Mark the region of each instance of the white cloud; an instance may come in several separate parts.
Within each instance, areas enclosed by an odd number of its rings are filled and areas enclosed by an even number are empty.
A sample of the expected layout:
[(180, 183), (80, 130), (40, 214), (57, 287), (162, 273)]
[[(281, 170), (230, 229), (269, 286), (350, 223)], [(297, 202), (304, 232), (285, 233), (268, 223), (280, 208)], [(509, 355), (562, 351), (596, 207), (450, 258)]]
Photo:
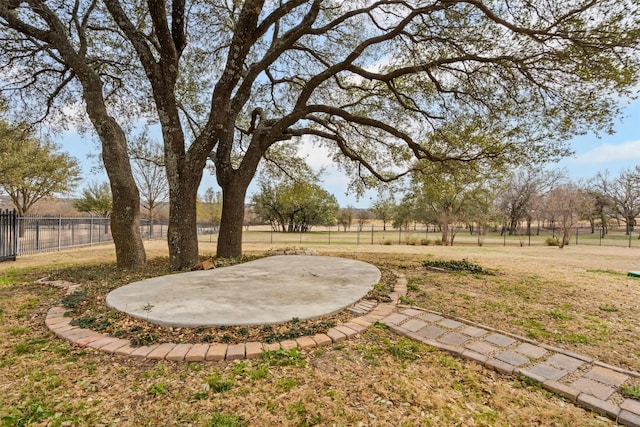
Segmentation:
[(627, 161), (640, 160), (640, 140), (636, 140), (634, 141), (626, 142), (618, 145), (606, 144), (601, 145), (587, 152), (577, 155), (573, 162), (574, 163), (589, 164), (595, 164), (622, 161)]

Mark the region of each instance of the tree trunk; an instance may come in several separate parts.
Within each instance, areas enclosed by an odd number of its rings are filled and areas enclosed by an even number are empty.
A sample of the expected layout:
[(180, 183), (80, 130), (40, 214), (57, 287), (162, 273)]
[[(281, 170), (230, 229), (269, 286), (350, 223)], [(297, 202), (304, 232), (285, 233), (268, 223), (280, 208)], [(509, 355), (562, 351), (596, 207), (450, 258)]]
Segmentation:
[(146, 262), (146, 255), (140, 232), (140, 201), (139, 192), (134, 179), (128, 155), (126, 135), (122, 128), (107, 111), (106, 106), (102, 93), (102, 84), (98, 76), (93, 72), (81, 65), (75, 70), (82, 83), (84, 98), (88, 115), (101, 141), (102, 155), (103, 162), (109, 179), (112, 196), (112, 213), (110, 218), (113, 240), (115, 245), (118, 268), (135, 270), (143, 266)]
[(216, 256), (220, 258), (236, 258), (242, 256), (242, 229), (244, 214), (244, 205), (245, 197), (248, 185), (243, 185), (232, 179), (221, 187), (223, 197), (222, 212), (217, 247), (217, 252)]
[(185, 176), (188, 174), (183, 173), (180, 180), (174, 180), (178, 184), (170, 189), (170, 193), (169, 222), (167, 235), (169, 251), (169, 263), (172, 269), (182, 269), (192, 267), (199, 262), (199, 256), (197, 230), (197, 219), (196, 215), (197, 193), (201, 174), (195, 174), (198, 176)]
[[(110, 218), (111, 230), (115, 246), (118, 268), (134, 270), (143, 266), (147, 260), (140, 231), (140, 202), (139, 193), (132, 174), (128, 158), (126, 143), (123, 131), (117, 126), (110, 129), (105, 135), (101, 135), (102, 143), (102, 154), (105, 167), (109, 178), (112, 195), (112, 213)], [(105, 132), (106, 125), (104, 123), (98, 133)]]

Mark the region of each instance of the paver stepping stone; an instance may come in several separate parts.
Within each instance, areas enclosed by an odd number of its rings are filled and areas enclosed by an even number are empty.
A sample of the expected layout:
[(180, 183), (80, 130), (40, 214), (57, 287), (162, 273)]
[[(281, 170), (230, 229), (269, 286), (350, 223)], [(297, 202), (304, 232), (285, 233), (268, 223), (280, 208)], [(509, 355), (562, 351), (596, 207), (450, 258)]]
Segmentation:
[(511, 338), (501, 334), (498, 334), (494, 333), (484, 338), (486, 339), (485, 340), (500, 347), (506, 347), (514, 343), (516, 341), (515, 340)]
[(540, 364), (527, 368), (527, 370), (541, 377), (552, 380), (557, 381), (564, 377), (568, 372), (564, 370), (555, 368), (551, 366), (544, 364)]
[(567, 371), (572, 372), (576, 370), (581, 366), (582, 366), (584, 362), (574, 358), (561, 354), (555, 354), (545, 361), (553, 366)]
[(436, 322), (442, 320), (443, 318), (442, 316), (432, 313), (426, 313), (419, 316), (420, 318), (425, 320), (429, 322)]
[(429, 339), (434, 339), (443, 334), (446, 332), (444, 329), (436, 327), (437, 326), (428, 326), (418, 331), (417, 330), (417, 335)]
[(450, 319), (445, 319), (437, 323), (440, 324), (438, 325), (451, 329), (455, 329), (459, 327), (463, 326), (463, 323)]
[(476, 341), (478, 342), (473, 342), (465, 345), (465, 347), (478, 353), (486, 355), (491, 353), (497, 350), (498, 348), (484, 341)]
[(487, 334), (488, 332), (487, 330), (480, 328), (472, 326), (468, 326), (461, 330), (459, 332), (472, 337), (478, 338), (483, 336)]
[(404, 321), (409, 317), (398, 313), (394, 313), (389, 315), (382, 320), (382, 323), (387, 323), (394, 324), (398, 325)]
[(622, 384), (629, 379), (629, 376), (603, 367), (595, 366), (585, 375), (585, 377), (610, 385), (614, 386), (618, 386)]
[(411, 309), (406, 309), (398, 311), (401, 313), (407, 316), (416, 316), (423, 313), (421, 310)]
[(608, 399), (614, 392), (615, 390), (611, 387), (595, 381), (585, 378), (580, 378), (571, 383), (571, 387), (575, 388), (585, 393), (590, 394), (599, 399), (604, 400)]
[(438, 338), (438, 341), (442, 343), (457, 346), (461, 345), (470, 339), (468, 336), (459, 333), (453, 332), (442, 336)]
[(538, 359), (548, 353), (544, 348), (527, 343), (522, 343), (514, 350), (517, 352), (531, 358)]
[(520, 354), (510, 351), (506, 351), (501, 353), (494, 355), (495, 358), (510, 364), (514, 366), (521, 366), (526, 364), (530, 362), (528, 358)]
[(416, 332), (428, 325), (423, 321), (416, 319), (412, 319), (403, 324), (402, 326), (406, 329), (412, 332)]

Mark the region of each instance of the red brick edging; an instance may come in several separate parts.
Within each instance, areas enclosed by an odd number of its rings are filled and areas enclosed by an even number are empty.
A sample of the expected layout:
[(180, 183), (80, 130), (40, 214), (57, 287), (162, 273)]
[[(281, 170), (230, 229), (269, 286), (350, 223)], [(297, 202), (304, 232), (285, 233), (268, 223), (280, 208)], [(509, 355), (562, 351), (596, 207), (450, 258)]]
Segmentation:
[[(57, 336), (76, 345), (114, 354), (158, 360), (187, 361), (212, 361), (250, 359), (258, 357), (265, 351), (272, 351), (282, 349), (289, 350), (295, 348), (308, 349), (330, 345), (355, 336), (376, 322), (390, 315), (395, 309), (401, 295), (405, 295), (407, 291), (406, 278), (398, 277), (390, 303), (379, 303), (366, 314), (355, 318), (348, 322), (329, 329), (326, 333), (299, 337), (294, 340), (287, 340), (274, 343), (250, 342), (232, 344), (214, 343), (177, 344), (173, 343), (164, 343), (138, 347), (132, 347), (129, 340), (113, 337), (91, 330), (71, 325), (72, 318), (66, 316), (67, 310), (61, 306), (54, 306), (48, 310), (45, 321), (46, 326)], [(39, 283), (66, 289), (69, 295), (80, 289), (80, 285), (64, 281), (50, 281), (40, 278)]]

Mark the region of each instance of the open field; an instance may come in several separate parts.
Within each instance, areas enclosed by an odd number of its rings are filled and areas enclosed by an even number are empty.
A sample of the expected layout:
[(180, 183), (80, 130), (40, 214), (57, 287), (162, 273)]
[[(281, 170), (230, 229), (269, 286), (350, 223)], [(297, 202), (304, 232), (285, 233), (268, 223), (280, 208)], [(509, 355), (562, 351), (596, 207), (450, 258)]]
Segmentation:
[[(116, 281), (113, 269), (104, 263), (114, 262), (113, 246), (98, 247), (22, 257), (18, 261), (0, 263), (0, 418), (2, 425), (368, 425), (569, 426), (614, 425), (611, 421), (581, 409), (531, 383), (504, 376), (398, 336), (377, 326), (344, 344), (302, 352), (280, 352), (263, 359), (238, 362), (177, 363), (129, 359), (76, 348), (54, 337), (44, 326), (45, 310), (59, 303), (64, 293), (32, 282), (47, 275), (70, 277), (74, 274), (92, 281)], [(374, 263), (386, 272), (400, 272), (408, 277), (410, 291), (403, 302), (462, 317), (580, 353), (624, 368), (640, 371), (640, 280), (626, 277), (627, 270), (640, 270), (640, 248), (573, 246), (562, 249), (541, 246), (523, 247), (432, 246), (378, 245), (303, 245), (318, 250), (319, 254), (347, 256)], [(494, 271), (495, 275), (432, 272), (422, 266), (423, 260), (467, 260)], [(165, 241), (147, 241), (149, 258), (167, 255)], [(245, 244), (246, 253), (261, 255), (276, 244)], [(201, 253), (206, 256), (215, 252), (215, 245), (201, 241)]]

